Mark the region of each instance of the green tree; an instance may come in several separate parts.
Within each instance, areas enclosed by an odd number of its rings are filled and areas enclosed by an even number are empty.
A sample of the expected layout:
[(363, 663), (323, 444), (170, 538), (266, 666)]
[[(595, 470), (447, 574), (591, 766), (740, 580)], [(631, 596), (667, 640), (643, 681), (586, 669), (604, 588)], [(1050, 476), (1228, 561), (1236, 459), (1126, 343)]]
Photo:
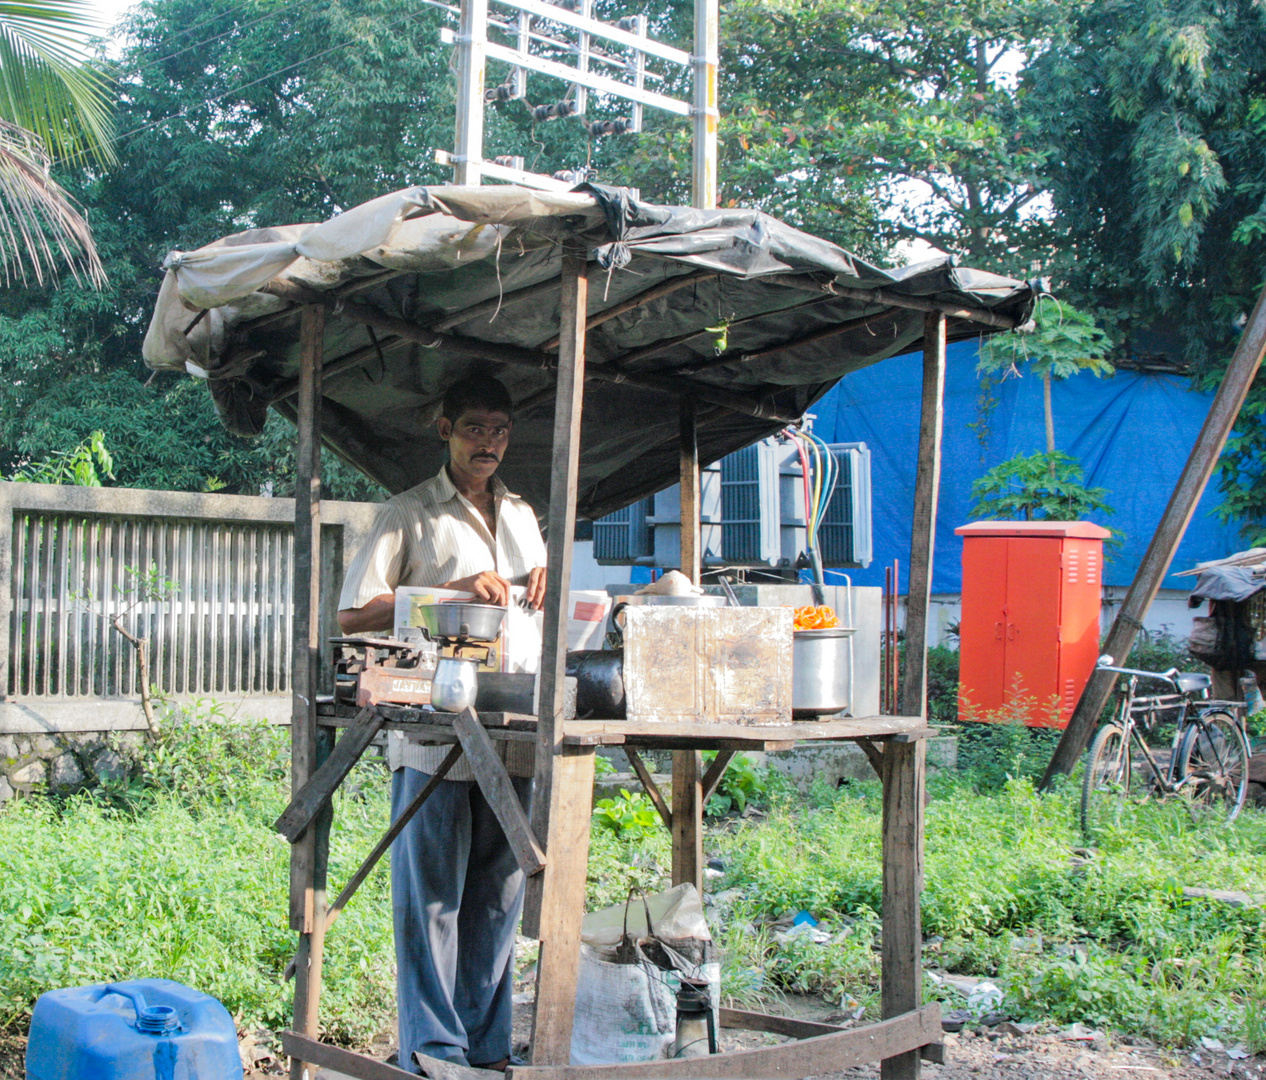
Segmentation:
[(1017, 456), (997, 466), (973, 483), (972, 494), (976, 501), (972, 509), (974, 516), (1004, 520), (1082, 520), (1093, 514), (1111, 514), (1114, 510), (1105, 502), (1106, 488), (1086, 488), (1082, 468), (1070, 455), (1057, 452)]
[(1052, 455), (1056, 452), (1051, 383), (1087, 371), (1097, 376), (1112, 375), (1115, 371), (1107, 356), (1111, 342), (1088, 314), (1050, 298), (1043, 298), (1034, 314), (1035, 329), (1031, 332), (1019, 332), (997, 335), (985, 339), (980, 350), (979, 372), (988, 375), (1018, 370), (1019, 365), (1026, 364), (1042, 380), (1047, 455)]
[(88, 225), (68, 195), (49, 175), (51, 156), (72, 160), (90, 156), (102, 165), (114, 160), (110, 146), (109, 99), (103, 77), (84, 62), (83, 43), (94, 27), (93, 6), (86, 0), (3, 0), (0, 4), (0, 263), (7, 284), (16, 277), (24, 281), (29, 268), (40, 283), (64, 262), (77, 278), (81, 272), (95, 285), (104, 277)]
[(869, 249), (917, 240), (961, 257), (970, 265), (1018, 275), (1049, 256), (1050, 230), (1040, 209), (1050, 151), (1011, 74), (1017, 64), (1062, 38), (1069, 5), (1047, 0), (944, 5), (927, 0), (736, 0), (727, 19), (726, 37), (733, 42), (729, 130), (732, 142), (723, 170), (742, 157), (737, 176), (783, 194), (782, 203), (802, 202), (795, 213), (828, 236), (843, 230), (829, 220), (864, 211), (860, 226), (872, 232)]
[[(1062, 251), (1054, 269), (1057, 290), (1091, 312), (1128, 351), (1151, 351), (1146, 340), (1163, 340), (1206, 387), (1215, 384), (1231, 355), (1240, 330), (1266, 278), (1266, 153), (1266, 13), (1248, 0), (1093, 0), (1078, 10), (1062, 46), (1036, 58), (1024, 74), (1026, 101), (1054, 150), (1046, 169)], [(1247, 519), (1250, 534), (1265, 519), (1266, 393), (1258, 383), (1220, 466), (1224, 517)]]

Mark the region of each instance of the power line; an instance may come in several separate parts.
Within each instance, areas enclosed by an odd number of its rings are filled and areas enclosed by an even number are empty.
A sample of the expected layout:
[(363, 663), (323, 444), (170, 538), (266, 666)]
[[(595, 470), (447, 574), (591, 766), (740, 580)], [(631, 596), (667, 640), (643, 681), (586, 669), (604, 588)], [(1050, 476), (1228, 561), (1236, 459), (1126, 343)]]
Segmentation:
[[(291, 0), (291, 2), (239, 25), (235, 23), (232, 27), (218, 34), (180, 49), (163, 57), (148, 62), (139, 67), (131, 69), (124, 69), (125, 75), (136, 75), (185, 53), (211, 43), (238, 31), (244, 30), (261, 22), (274, 17), (298, 5), (310, 2), (310, 0)], [(228, 10), (215, 18), (221, 18), (240, 8)]]
[[(113, 137), (110, 141), (117, 144), (130, 137), (170, 121), (181, 119), (186, 116), (194, 109), (201, 106), (209, 106), (225, 98), (239, 93), (269, 79), (282, 74), (348, 46), (363, 43), (357, 39), (350, 39), (280, 68), (165, 117), (156, 120)], [(385, 25), (383, 29), (391, 29), (416, 16), (419, 12), (411, 12)]]

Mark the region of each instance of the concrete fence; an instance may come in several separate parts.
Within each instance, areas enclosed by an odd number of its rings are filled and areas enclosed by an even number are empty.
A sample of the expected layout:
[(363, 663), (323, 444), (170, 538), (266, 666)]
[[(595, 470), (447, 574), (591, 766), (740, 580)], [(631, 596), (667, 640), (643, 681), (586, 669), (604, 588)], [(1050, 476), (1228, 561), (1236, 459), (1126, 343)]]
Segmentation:
[[(0, 736), (42, 736), (144, 728), (134, 648), (108, 622), (110, 616), (123, 615), (123, 626), (147, 641), (150, 683), (171, 699), (215, 698), (255, 715), (284, 720), (289, 714), (293, 540), (293, 500), (284, 499), (0, 482), (0, 671)], [(323, 637), (336, 633), (337, 585), (373, 519), (373, 503), (322, 503)], [(151, 573), (163, 586), (164, 598), (144, 600), (144, 577)]]

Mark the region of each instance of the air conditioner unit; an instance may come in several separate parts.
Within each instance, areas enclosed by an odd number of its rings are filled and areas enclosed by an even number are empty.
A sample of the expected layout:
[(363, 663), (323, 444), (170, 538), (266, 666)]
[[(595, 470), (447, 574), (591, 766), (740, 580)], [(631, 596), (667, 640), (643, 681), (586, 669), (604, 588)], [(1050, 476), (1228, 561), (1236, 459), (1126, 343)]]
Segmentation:
[(648, 497), (593, 522), (593, 557), (600, 564), (608, 565), (651, 564), (653, 553), (653, 533), (648, 521), (654, 501)]
[[(795, 447), (771, 437), (732, 454), (702, 471), (701, 534), (704, 566), (793, 566), (806, 545), (805, 512), (801, 467)], [(675, 486), (594, 522), (594, 558), (601, 564), (639, 564), (673, 568), (680, 563), (680, 489)], [(866, 566), (872, 560), (870, 454), (864, 443), (842, 443), (829, 446), (839, 468), (839, 481), (819, 530), (824, 567)]]
[(753, 565), (776, 566), (781, 561), (778, 446), (772, 439), (763, 441), (724, 457), (720, 463), (721, 503), (721, 559), (725, 565)]
[(864, 442), (828, 444), (839, 469), (838, 480), (833, 497), (826, 510), (819, 528), (818, 540), (824, 567), (867, 567), (873, 558), (870, 452)]

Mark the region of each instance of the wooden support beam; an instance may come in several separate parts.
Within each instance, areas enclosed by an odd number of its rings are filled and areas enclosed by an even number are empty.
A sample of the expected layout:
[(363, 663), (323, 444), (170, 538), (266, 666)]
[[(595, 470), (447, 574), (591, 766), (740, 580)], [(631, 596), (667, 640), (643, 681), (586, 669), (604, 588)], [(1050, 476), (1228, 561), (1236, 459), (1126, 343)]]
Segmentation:
[[(921, 1006), (922, 978), (921, 895), (923, 883), (924, 799), (927, 741), (922, 739), (910, 743), (889, 742), (883, 751), (882, 866), (881, 1016), (885, 1019), (917, 1011)], [(881, 1066), (881, 1080), (919, 1080), (920, 1056), (916, 1049), (885, 1058)]]
[(569, 1061), (581, 920), (583, 916), (594, 759), (592, 747), (574, 748), (565, 745), (565, 667), (567, 644), (566, 606), (571, 570), (576, 511), (582, 401), (585, 372), (585, 324), (588, 290), (585, 247), (572, 241), (564, 248), (560, 305), (560, 346), (555, 404), (548, 528), (548, 560), (531, 831), (544, 842), (547, 863), (544, 872), (527, 880), (522, 932), (540, 940), (532, 1046), (533, 1062), (558, 1065)]
[(322, 808), (328, 804), (334, 793), (381, 728), (385, 718), (370, 706), (359, 713), (329, 756), (298, 793), (275, 823), (274, 828), (292, 843), (297, 841)]
[(625, 745), (624, 752), (629, 761), (631, 766), (659, 814), (665, 826), (671, 831), (672, 827), (672, 813), (662, 794), (641, 757), (634, 748)]
[[(357, 1053), (338, 1047), (322, 1043), (311, 1037), (292, 1031), (285, 1031), (281, 1036), (283, 1052), (296, 1061), (301, 1057), (316, 1067), (335, 1070), (341, 1075), (362, 1080), (417, 1080), (417, 1074)], [(315, 1080), (315, 1069), (308, 1080)]]
[(721, 781), (728, 765), (735, 755), (736, 751), (730, 750), (719, 750), (704, 775), (701, 782), (702, 789), (701, 798), (702, 805), (705, 809), (708, 802), (715, 792)]
[(453, 726), (483, 795), (500, 824), (520, 868), (529, 878), (542, 870), (546, 864), (545, 855), (538, 842), (503, 763), (487, 732), (483, 728), (473, 708), (466, 708), (455, 718)]
[(704, 804), (702, 779), (701, 756), (698, 750), (674, 750), (672, 762), (672, 885), (692, 883), (702, 898), (704, 870), (702, 817)]
[(569, 1062), (578, 969), (581, 922), (584, 913), (593, 795), (595, 748), (566, 746), (553, 758), (550, 826), (545, 870), (528, 882), (542, 881), (543, 886), (535, 924), (531, 928), (525, 923), (523, 932), (540, 940), (530, 1059), (534, 1065), (561, 1066)]
[[(439, 334), (428, 328), (384, 313), (369, 305), (343, 301), (337, 294), (318, 292), (289, 282), (273, 281), (258, 290), (303, 304), (322, 305), (341, 317), (430, 348), (442, 347), (447, 354), (552, 372), (556, 364), (555, 358), (546, 352), (456, 336)], [(789, 423), (798, 419), (757, 398), (742, 393), (668, 374), (643, 373), (629, 374), (607, 364), (586, 369), (585, 378), (622, 383), (674, 395), (693, 394), (700, 399), (743, 415)]]
[[(323, 386), (328, 384), (331, 380), (376, 358), (379, 353), (386, 354), (405, 344), (405, 340), (395, 335), (387, 335), (374, 344), (363, 346), (325, 364), (323, 370), (322, 378)], [(298, 392), (298, 379), (292, 379), (278, 384), (271, 394), (270, 403), (280, 401), (293, 396)]]
[(882, 779), (883, 771), (883, 749), (874, 741), (862, 738), (856, 740), (856, 744), (863, 752), (877, 775)]
[[(1144, 617), (1158, 591), (1237, 418), (1266, 353), (1266, 289), (1258, 299), (1216, 393), (1207, 416), (1160, 521), (1109, 632), (1104, 651), (1113, 657), (1117, 666), (1125, 664)], [(1047, 789), (1057, 775), (1071, 773), (1086, 746), (1115, 683), (1115, 673), (1093, 670), (1041, 781), (1040, 790)]]
[[(327, 933), (336, 921), (346, 905), (392, 844), (451, 769), (463, 752), (461, 744), (453, 746), (423, 788), (402, 811), (347, 883), (334, 901), (327, 909), (324, 928)], [(292, 960), (284, 972), (284, 979), (288, 981), (295, 975), (296, 961)]]
[(899, 714), (920, 717), (926, 711), (926, 639), (940, 478), (946, 355), (946, 317), (939, 313), (931, 313), (925, 317), (921, 418), (914, 504), (905, 632), (905, 661), (900, 690)]
[(829, 1075), (907, 1050), (918, 1056), (918, 1048), (942, 1042), (940, 1005), (933, 1003), (911, 1012), (875, 1023), (750, 1050), (688, 1058), (593, 1066), (527, 1067), (511, 1065), (507, 1072), (507, 1080), (753, 1080), (757, 1078), (791, 1078)]
[[(639, 308), (687, 287), (691, 287), (721, 276), (714, 272), (697, 272), (672, 278), (593, 315), (587, 319), (586, 330), (591, 330), (629, 311)], [(559, 339), (555, 336), (538, 347), (545, 351), (550, 351), (558, 347)]]
[[(296, 459), (292, 657), (292, 797), (297, 796), (320, 767), (316, 707), (320, 666), (320, 453), (321, 437), (320, 416), (322, 357), (325, 316), (324, 307), (310, 306), (303, 311), (300, 341), (300, 378)], [(290, 927), (300, 932), (294, 1005), (294, 1025), (297, 1032), (313, 1037), (317, 1036), (325, 919), (325, 861), (323, 848), (328, 842), (328, 826), (312, 828), (290, 849)], [(304, 1064), (295, 1060), (291, 1068), (292, 1080), (304, 1080)]]

